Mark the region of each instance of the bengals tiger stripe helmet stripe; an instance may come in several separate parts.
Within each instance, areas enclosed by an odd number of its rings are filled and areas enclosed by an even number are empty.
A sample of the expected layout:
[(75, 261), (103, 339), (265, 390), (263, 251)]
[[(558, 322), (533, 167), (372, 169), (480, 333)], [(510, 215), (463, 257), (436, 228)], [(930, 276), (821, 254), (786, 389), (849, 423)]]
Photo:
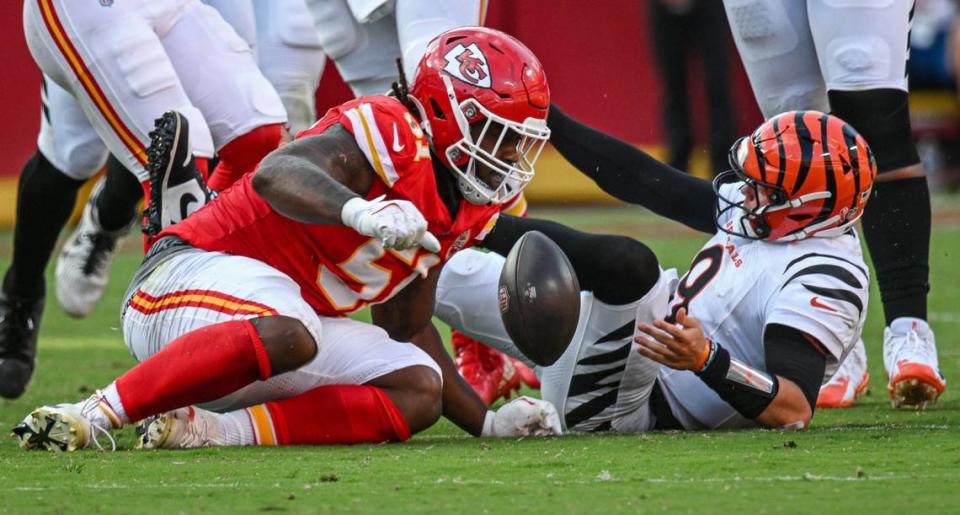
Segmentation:
[[(841, 234), (859, 219), (869, 199), (876, 174), (876, 162), (867, 142), (853, 127), (837, 117), (817, 111), (791, 111), (776, 116), (763, 123), (750, 135), (739, 139), (730, 150), (729, 161), (732, 169), (717, 176), (713, 184), (718, 198), (716, 213), (719, 228), (726, 232), (748, 238), (775, 241), (791, 241), (813, 236), (829, 236)], [(745, 199), (731, 199), (721, 193), (721, 185), (733, 181), (744, 182), (744, 188), (752, 188), (756, 205), (744, 206)], [(720, 224), (721, 215), (733, 209), (741, 211), (734, 224)]]

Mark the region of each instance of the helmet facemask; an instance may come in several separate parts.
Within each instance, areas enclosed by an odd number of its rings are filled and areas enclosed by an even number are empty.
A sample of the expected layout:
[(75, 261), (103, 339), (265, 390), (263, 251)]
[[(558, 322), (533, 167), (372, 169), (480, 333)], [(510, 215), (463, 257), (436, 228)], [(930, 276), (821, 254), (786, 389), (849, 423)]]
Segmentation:
[[(444, 76), (452, 112), (462, 135), (461, 139), (448, 146), (444, 154), (451, 170), (457, 175), (458, 185), (462, 195), (470, 202), (476, 204), (502, 204), (516, 196), (534, 178), (534, 166), (550, 136), (550, 131), (544, 119), (528, 118), (521, 123), (500, 116), (487, 109), (475, 99), (468, 99), (458, 103), (448, 77)], [(508, 161), (497, 156), (508, 147), (515, 147), (516, 161)], [(470, 120), (476, 120), (471, 126)]]
[[(752, 240), (791, 241), (806, 238), (826, 223), (804, 228), (792, 234), (771, 237), (777, 224), (782, 222), (782, 218), (798, 216), (804, 205), (813, 201), (829, 198), (832, 194), (827, 191), (811, 193), (796, 199), (789, 199), (786, 190), (776, 185), (758, 181), (747, 172), (741, 164), (747, 145), (752, 144), (756, 151), (760, 167), (766, 167), (760, 147), (761, 142), (749, 137), (744, 137), (737, 141), (731, 148), (728, 159), (731, 169), (717, 175), (713, 182), (713, 189), (717, 198), (715, 210), (715, 218), (718, 229), (729, 234)], [(721, 192), (721, 186), (731, 182), (740, 182), (742, 198), (731, 198)], [(726, 224), (720, 224), (719, 220), (729, 211), (733, 211), (731, 221)], [(828, 220), (829, 224), (836, 220)]]

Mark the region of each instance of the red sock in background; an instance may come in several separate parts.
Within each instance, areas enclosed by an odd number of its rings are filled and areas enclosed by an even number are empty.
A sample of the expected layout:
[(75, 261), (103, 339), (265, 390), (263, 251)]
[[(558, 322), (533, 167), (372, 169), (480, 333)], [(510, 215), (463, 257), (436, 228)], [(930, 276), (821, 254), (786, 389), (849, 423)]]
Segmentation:
[(246, 174), (252, 172), (264, 157), (279, 146), (284, 130), (282, 124), (272, 124), (258, 127), (234, 139), (218, 151), (219, 162), (211, 174), (208, 183), (209, 187), (217, 191), (222, 191)]
[(361, 385), (330, 385), (316, 388), (297, 396), (252, 407), (246, 410), (254, 427), (257, 445), (325, 445), (392, 442), (405, 441), (411, 436), (409, 428), (402, 415), (383, 390), (377, 387)]
[(250, 320), (217, 323), (186, 333), (169, 344), (163, 349), (118, 378), (114, 383), (121, 405), (117, 411), (126, 416), (120, 422), (125, 423), (181, 407), (218, 399), (258, 380), (267, 380), (270, 376), (270, 362), (263, 344)]

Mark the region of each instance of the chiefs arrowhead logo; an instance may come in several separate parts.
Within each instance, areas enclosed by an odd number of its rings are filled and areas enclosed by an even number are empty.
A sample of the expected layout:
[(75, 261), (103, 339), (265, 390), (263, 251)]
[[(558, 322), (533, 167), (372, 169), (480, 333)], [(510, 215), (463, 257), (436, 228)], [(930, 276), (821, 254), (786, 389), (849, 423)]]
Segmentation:
[(446, 61), (445, 71), (456, 78), (471, 85), (484, 88), (491, 87), (490, 69), (485, 56), (475, 42), (465, 47), (460, 43), (446, 53), (444, 57)]

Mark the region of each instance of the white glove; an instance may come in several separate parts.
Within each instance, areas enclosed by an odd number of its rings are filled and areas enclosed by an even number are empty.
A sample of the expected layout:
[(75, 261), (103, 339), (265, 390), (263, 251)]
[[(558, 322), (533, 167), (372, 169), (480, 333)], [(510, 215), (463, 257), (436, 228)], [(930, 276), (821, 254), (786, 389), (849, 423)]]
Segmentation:
[(384, 247), (402, 250), (413, 248), (419, 245), (429, 252), (436, 253), (440, 251), (440, 242), (427, 229), (427, 222), (421, 213), (411, 202), (403, 200), (384, 200), (384, 195), (370, 201), (357, 197), (352, 198), (345, 203), (341, 212), (341, 218), (344, 224), (361, 234), (379, 239)]
[(488, 410), (484, 423), (481, 436), (491, 437), (545, 436), (562, 434), (562, 430), (559, 416), (554, 406), (550, 402), (525, 396), (523, 396), (511, 401), (495, 412)]

